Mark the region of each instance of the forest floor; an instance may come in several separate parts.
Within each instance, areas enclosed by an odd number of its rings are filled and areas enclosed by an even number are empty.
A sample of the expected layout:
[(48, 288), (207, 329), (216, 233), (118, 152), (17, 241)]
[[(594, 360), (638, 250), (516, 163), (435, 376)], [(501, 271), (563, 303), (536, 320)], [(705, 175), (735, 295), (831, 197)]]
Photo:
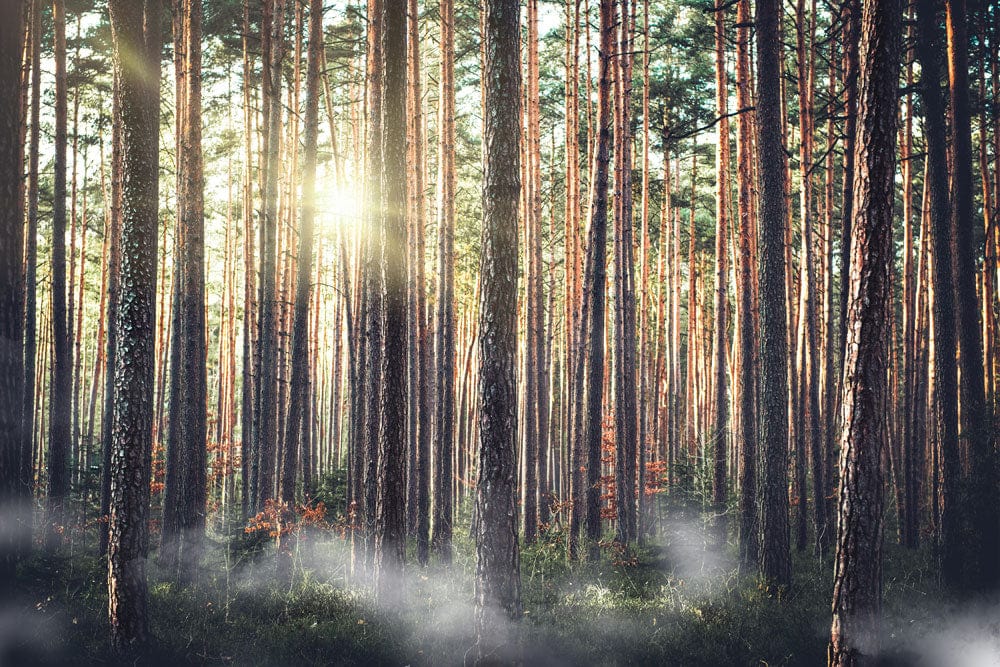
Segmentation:
[[(807, 554), (795, 554), (793, 588), (779, 600), (762, 595), (753, 578), (738, 574), (732, 545), (721, 551), (711, 549), (702, 520), (684, 512), (665, 516), (659, 536), (629, 555), (605, 552), (600, 562), (567, 565), (561, 535), (552, 531), (522, 552), (524, 618), (511, 634), (518, 637), (503, 660), (528, 664), (795, 665), (823, 665), (829, 635), (832, 563)], [(475, 556), (467, 525), (456, 533), (455, 561), (452, 568), (407, 566), (403, 603), (391, 609), (378, 607), (365, 589), (350, 580), (348, 545), (334, 532), (312, 532), (298, 543), (292, 582), (278, 583), (272, 545), (249, 549), (246, 537), (213, 535), (204, 567), (192, 584), (174, 584), (150, 558), (150, 621), (156, 649), (142, 664), (396, 664), (460, 665), (474, 643), (472, 597)], [(0, 664), (107, 664), (105, 562), (87, 553), (36, 556), (21, 567), (16, 590), (0, 602)], [(884, 573), (885, 619), (883, 626), (885, 664), (977, 666), (1000, 662), (1000, 606), (961, 607), (946, 600), (935, 582), (930, 551), (909, 552), (887, 543)]]

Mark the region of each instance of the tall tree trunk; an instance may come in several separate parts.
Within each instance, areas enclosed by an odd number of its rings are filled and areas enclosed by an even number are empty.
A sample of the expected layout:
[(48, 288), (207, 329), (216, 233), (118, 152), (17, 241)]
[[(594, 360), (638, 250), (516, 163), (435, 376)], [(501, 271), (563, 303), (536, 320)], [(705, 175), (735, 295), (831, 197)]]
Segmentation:
[(435, 348), (437, 407), (435, 423), (436, 443), (434, 481), (434, 548), (443, 563), (451, 563), (451, 547), (453, 504), (452, 492), (455, 425), (455, 370), (454, 250), (455, 139), (454, 26), (454, 0), (442, 0), (440, 4), (441, 40), (441, 61), (439, 102), (438, 197), (438, 273)]
[(286, 0), (273, 0), (273, 13), (270, 34), (270, 57), (263, 66), (265, 72), (267, 109), (266, 151), (265, 155), (263, 216), (261, 222), (260, 308), (258, 340), (260, 360), (258, 399), (259, 428), (253, 433), (256, 441), (257, 473), (256, 495), (252, 509), (258, 511), (264, 508), (266, 500), (273, 498), (276, 466), (277, 428), (277, 353), (278, 349), (277, 328), (278, 298), (276, 292), (277, 268), (278, 181), (280, 163), (279, 151), (281, 123), (281, 79), (284, 44), (283, 24)]
[(728, 393), (727, 353), (728, 339), (728, 220), (730, 204), (729, 186), (730, 148), (728, 113), (728, 77), (726, 69), (726, 29), (724, 7), (717, 5), (715, 11), (716, 111), (721, 120), (718, 126), (719, 139), (716, 155), (716, 258), (713, 354), (714, 358), (713, 401), (714, 427), (710, 435), (714, 450), (713, 499), (719, 541), (724, 543), (726, 530), (725, 513), (728, 491), (727, 487)]
[[(101, 487), (99, 537), (99, 553), (104, 556), (108, 550), (111, 491), (111, 478), (114, 398), (115, 394), (115, 374), (117, 366), (118, 332), (118, 319), (121, 287), (122, 218), (123, 137), (121, 119), (121, 87), (115, 79), (112, 104), (112, 159), (110, 205), (110, 239), (108, 269), (109, 273), (107, 314), (108, 326), (106, 346), (106, 370), (101, 422), (102, 461), (101, 470)], [(114, 70), (114, 76), (118, 77), (118, 69)]]
[(518, 241), (518, 209), (521, 189), (519, 156), (521, 82), (519, 56), (519, 0), (486, 0), (484, 7), (485, 84), (483, 221), (481, 272), (481, 294), (479, 304), (479, 367), (478, 413), (479, 435), (479, 476), (477, 487), (475, 618), (478, 657), (480, 661), (498, 660), (497, 652), (506, 642), (501, 629), (506, 619), (518, 619), (522, 611), (516, 500), (517, 468), (516, 464), (517, 398), (516, 378)]
[(962, 517), (960, 494), (961, 473), (958, 437), (957, 387), (955, 295), (952, 230), (949, 214), (947, 139), (945, 100), (941, 86), (940, 56), (944, 49), (936, 15), (936, 3), (932, 0), (920, 0), (917, 6), (916, 52), (921, 64), (921, 88), (925, 114), (928, 196), (930, 204), (929, 237), (932, 244), (934, 387), (937, 403), (937, 436), (939, 444), (941, 471), (940, 553), (942, 576), (946, 584), (955, 589), (962, 583), (963, 554), (961, 521)]
[(433, 413), (431, 406), (430, 378), (433, 374), (431, 341), (429, 339), (424, 268), (425, 256), (425, 193), (424, 120), (421, 91), (420, 38), (417, 0), (409, 0), (408, 19), (408, 41), (410, 70), (409, 97), (411, 113), (411, 128), (413, 191), (410, 197), (412, 204), (414, 241), (410, 244), (414, 250), (414, 260), (411, 273), (414, 318), (410, 321), (415, 323), (416, 354), (409, 362), (420, 369), (416, 385), (417, 395), (411, 403), (416, 409), (418, 431), (416, 441), (417, 448), (416, 491), (416, 527), (418, 563), (426, 565), (429, 557), (430, 523), (431, 432)]
[(406, 371), (407, 327), (406, 301), (407, 275), (406, 184), (407, 162), (406, 156), (407, 44), (406, 5), (401, 2), (383, 1), (382, 6), (382, 143), (381, 152), (382, 214), (384, 241), (381, 262), (383, 278), (384, 330), (378, 472), (378, 484), (374, 568), (376, 593), (384, 599), (394, 599), (399, 593), (398, 575), (405, 559), (406, 423), (407, 398)]
[[(570, 521), (578, 526), (585, 507), (588, 546), (590, 558), (596, 558), (601, 529), (599, 480), (602, 432), (602, 405), (604, 381), (606, 258), (608, 183), (612, 129), (611, 69), (615, 30), (613, 0), (600, 0), (600, 29), (601, 37), (598, 92), (597, 144), (592, 154), (591, 177), (591, 194), (586, 262), (583, 287), (583, 302), (577, 339), (582, 347), (574, 362), (571, 442), (575, 452), (573, 471), (573, 515)], [(571, 525), (570, 557), (575, 557), (574, 531)]]
[(122, 189), (121, 268), (122, 297), (117, 330), (128, 333), (128, 340), (118, 340), (117, 362), (114, 373), (114, 401), (112, 439), (108, 588), (112, 647), (120, 653), (132, 653), (149, 642), (146, 575), (152, 437), (157, 244), (158, 178), (159, 57), (161, 49), (159, 0), (146, 0), (145, 35), (142, 3), (127, 0), (111, 0), (110, 11), (114, 49), (115, 79), (118, 85), (123, 157)]
[[(309, 315), (313, 246), (313, 230), (316, 211), (316, 177), (320, 71), (323, 40), (322, 20), (323, 14), (322, 0), (309, 0), (309, 35), (307, 65), (303, 174), (297, 262), (297, 272), (292, 333), (290, 397), (286, 428), (281, 485), (281, 499), (284, 504), (283, 524), (294, 520), (295, 484), (300, 451), (303, 457), (308, 456), (309, 402)], [(286, 544), (280, 544), (279, 554), (285, 557), (278, 567), (290, 567), (291, 548)]]
[(969, 40), (965, 0), (947, 0), (948, 68), (952, 119), (954, 123), (951, 148), (952, 178), (952, 228), (955, 235), (956, 251), (955, 259), (960, 363), (961, 432), (968, 438), (969, 476), (964, 504), (969, 508), (969, 536), (975, 536), (975, 544), (966, 544), (968, 552), (967, 590), (995, 589), (1000, 583), (1000, 487), (998, 483), (998, 463), (992, 433), (992, 416), (986, 403), (982, 332), (977, 294), (977, 254), (975, 231), (973, 160), (969, 90)]
[[(748, 570), (756, 566), (759, 544), (757, 498), (757, 347), (754, 294), (754, 239), (756, 232), (753, 218), (754, 194), (754, 172), (753, 117), (749, 111), (743, 111), (737, 118), (738, 215), (739, 219), (738, 242), (739, 249), (738, 268), (739, 285), (738, 296), (740, 351), (740, 362), (738, 386), (739, 408), (738, 452), (740, 457), (739, 476), (739, 548), (741, 567)], [(739, 0), (737, 7), (737, 41), (736, 80), (738, 109), (746, 109), (752, 105), (752, 91), (749, 23), (751, 19), (749, 0)]]
[(71, 344), (68, 328), (65, 235), (66, 231), (67, 157), (66, 25), (65, 0), (53, 0), (53, 13), (55, 44), (55, 141), (51, 262), (51, 308), (53, 332), (53, 354), (49, 426), (48, 493), (52, 514), (49, 521), (47, 539), (51, 545), (57, 542), (59, 526), (64, 520), (64, 502), (70, 486), (70, 460), (72, 403), (72, 373)]
[(635, 540), (637, 517), (636, 497), (637, 425), (636, 312), (633, 251), (632, 140), (631, 128), (632, 74), (631, 34), (633, 21), (628, 0), (622, 0), (618, 39), (617, 110), (616, 144), (615, 213), (615, 347), (614, 364), (616, 456), (615, 461), (616, 501), (618, 516), (616, 527), (616, 542), (627, 544)]
[(540, 402), (538, 376), (540, 366), (539, 347), (542, 335), (540, 321), (544, 316), (541, 306), (540, 246), (541, 214), (540, 144), (538, 140), (539, 126), (539, 111), (536, 93), (538, 85), (538, 0), (528, 0), (526, 16), (526, 72), (523, 151), (525, 233), (524, 262), (526, 268), (525, 295), (525, 346), (523, 356), (524, 399), (522, 412), (524, 425), (523, 430), (524, 455), (522, 493), (524, 544), (532, 544), (536, 538), (538, 524), (537, 469), (539, 446), (538, 414)]
[(379, 445), (381, 425), (380, 414), (383, 330), (382, 319), (383, 306), (382, 295), (383, 277), (380, 262), (383, 244), (381, 207), (383, 202), (381, 177), (383, 120), (382, 115), (383, 96), (382, 87), (382, 0), (369, 0), (368, 67), (368, 125), (366, 175), (367, 235), (364, 239), (362, 313), (364, 320), (364, 424), (363, 447), (365, 463), (363, 505), (364, 527), (365, 564), (370, 567), (373, 560), (378, 478)]
[(848, 355), (845, 361), (840, 442), (840, 478), (832, 628), (828, 657), (830, 666), (866, 664), (878, 654), (881, 600), (883, 480), (882, 453), (888, 433), (884, 420), (889, 401), (887, 366), (894, 248), (892, 230), (894, 201), (895, 155), (902, 16), (901, 0), (865, 0), (862, 20), (856, 161), (854, 193), (857, 206), (852, 226), (852, 248), (848, 318)]
[(243, 59), (244, 165), (243, 217), (244, 295), (241, 401), (240, 425), (241, 429), (241, 454), (242, 476), (241, 503), (242, 517), (247, 520), (255, 502), (251, 497), (254, 486), (250, 479), (255, 468), (256, 455), (254, 430), (256, 406), (254, 402), (256, 382), (253, 351), (254, 345), (253, 336), (256, 313), (253, 259), (254, 255), (253, 238), (253, 154), (252, 147), (254, 114), (251, 109), (250, 97), (252, 68), (249, 41), (250, 37), (249, 0), (243, 0), (242, 46)]
[[(24, 335), (22, 273), (24, 223), (19, 173), (23, 172), (23, 155), (19, 135), (23, 112), (21, 101), (21, 79), (22, 57), (25, 36), (23, 2), (6, 3), (7, 16), (0, 26), (0, 150), (0, 169), (5, 175), (0, 181), (0, 503), (11, 503), (20, 494), (18, 474), (21, 467), (17, 461), (23, 450), (22, 417), (24, 371), (23, 342)], [(0, 581), (13, 577), (16, 553), (18, 548), (16, 531), (6, 530), (0, 545)], [(31, 420), (25, 420), (24, 432), (31, 433)]]
[(845, 94), (845, 126), (843, 135), (844, 147), (841, 254), (840, 261), (841, 288), (840, 293), (840, 339), (841, 365), (845, 357), (847, 333), (847, 306), (849, 291), (851, 229), (854, 207), (853, 184), (854, 180), (859, 60), (858, 56), (861, 15), (861, 0), (843, 0), (841, 7), (843, 24), (842, 35), (844, 54), (844, 72), (843, 83)]
[(205, 530), (207, 443), (207, 356), (205, 336), (204, 204), (201, 138), (201, 0), (180, 0), (179, 7), (183, 23), (183, 88), (178, 90), (178, 96), (183, 98), (180, 140), (178, 210), (179, 234), (183, 241), (180, 246), (177, 285), (179, 327), (174, 340), (179, 355), (177, 373), (171, 380), (173, 386), (171, 412), (175, 414), (179, 433), (170, 443), (179, 450), (174, 456), (177, 467), (173, 480), (178, 489), (166, 496), (178, 504), (174, 512), (177, 534), (177, 562), (185, 575), (198, 564)]
[[(19, 454), (19, 492), (23, 498), (30, 498), (33, 492), (33, 472), (31, 462), (33, 424), (36, 405), (34, 400), (37, 344), (37, 250), (39, 191), (39, 169), (41, 86), (42, 14), (43, 0), (33, 0), (31, 7), (31, 65), (30, 128), (28, 152), (29, 157), (27, 193), (28, 199), (28, 221), (25, 240), (24, 271), (24, 360), (21, 444)], [(104, 337), (98, 337), (98, 346)]]
[(757, 110), (759, 171), (761, 186), (761, 210), (759, 278), (761, 333), (760, 402), (760, 464), (759, 517), (761, 532), (759, 567), (764, 584), (769, 591), (778, 591), (791, 583), (787, 481), (788, 461), (787, 445), (788, 432), (786, 338), (784, 229), (787, 222), (784, 191), (785, 152), (781, 126), (781, 4), (775, 0), (760, 0), (757, 5), (757, 49), (758, 83)]

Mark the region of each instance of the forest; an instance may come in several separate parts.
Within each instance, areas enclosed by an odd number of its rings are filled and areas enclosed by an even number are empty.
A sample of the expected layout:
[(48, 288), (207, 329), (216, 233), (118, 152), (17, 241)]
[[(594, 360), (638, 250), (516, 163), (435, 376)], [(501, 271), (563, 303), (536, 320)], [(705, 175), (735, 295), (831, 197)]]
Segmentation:
[(691, 665), (1000, 666), (1000, 6), (982, 0), (0, 0), (0, 664)]

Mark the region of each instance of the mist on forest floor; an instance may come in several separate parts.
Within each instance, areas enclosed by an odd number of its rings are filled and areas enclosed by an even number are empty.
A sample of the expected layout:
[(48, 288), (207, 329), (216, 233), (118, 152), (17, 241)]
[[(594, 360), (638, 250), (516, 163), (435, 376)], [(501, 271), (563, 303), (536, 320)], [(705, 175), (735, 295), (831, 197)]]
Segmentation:
[[(672, 664), (810, 664), (822, 658), (829, 631), (830, 567), (808, 555), (796, 558), (794, 590), (783, 601), (765, 599), (752, 578), (738, 575), (733, 546), (719, 548), (709, 522), (695, 513), (666, 514), (647, 543), (625, 554), (604, 546), (601, 562), (567, 564), (561, 532), (542, 533), (537, 544), (522, 549), (522, 585), (525, 613), (520, 623), (504, 622), (493, 628), (503, 647), (495, 659), (545, 665), (662, 663)], [(374, 598), (369, 580), (352, 572), (352, 544), (332, 531), (306, 530), (295, 545), (291, 581), (278, 577), (273, 540), (211, 532), (200, 571), (176, 578), (163, 570), (153, 550), (149, 563), (151, 625), (165, 659), (198, 662), (322, 663), (339, 654), (344, 660), (423, 664), (460, 664), (475, 654), (474, 604), (475, 550), (466, 532), (457, 530), (454, 565), (419, 567), (414, 559), (388, 579), (394, 602), (385, 605)], [(17, 594), (0, 601), (0, 664), (56, 663), (83, 654), (100, 661), (106, 650), (106, 604), (103, 563), (79, 545), (48, 554), (37, 541), (35, 555), (19, 577)], [(887, 553), (886, 617), (883, 626), (883, 651), (891, 664), (969, 667), (1000, 665), (1000, 604), (967, 606), (944, 603), (927, 564), (897, 560), (914, 556), (890, 549)], [(14, 513), (5, 513), (1, 530), (10, 531)]]

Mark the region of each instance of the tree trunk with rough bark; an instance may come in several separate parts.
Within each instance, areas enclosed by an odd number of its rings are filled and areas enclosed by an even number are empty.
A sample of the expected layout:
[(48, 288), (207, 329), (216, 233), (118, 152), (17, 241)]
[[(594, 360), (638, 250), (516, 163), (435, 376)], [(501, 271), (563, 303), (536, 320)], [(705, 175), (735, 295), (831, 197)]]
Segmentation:
[(901, 0), (865, 0), (862, 14), (855, 181), (854, 185), (855, 215), (852, 225), (852, 248), (845, 362), (840, 443), (840, 479), (831, 640), (828, 653), (829, 666), (868, 664), (878, 655), (882, 584), (882, 532), (883, 490), (882, 454), (889, 433), (884, 418), (890, 402), (887, 368), (889, 342), (889, 317), (892, 307), (893, 227), (895, 156), (902, 17)]
[(485, 662), (505, 659), (499, 652), (510, 642), (504, 631), (509, 621), (518, 619), (522, 612), (516, 497), (517, 470), (516, 461), (517, 402), (516, 369), (517, 352), (518, 212), (521, 187), (519, 162), (521, 81), (519, 55), (519, 0), (486, 0), (484, 8), (485, 87), (483, 220), (480, 299), (479, 304), (479, 383), (478, 394), (479, 464), (477, 490), (475, 616), (478, 660)]

